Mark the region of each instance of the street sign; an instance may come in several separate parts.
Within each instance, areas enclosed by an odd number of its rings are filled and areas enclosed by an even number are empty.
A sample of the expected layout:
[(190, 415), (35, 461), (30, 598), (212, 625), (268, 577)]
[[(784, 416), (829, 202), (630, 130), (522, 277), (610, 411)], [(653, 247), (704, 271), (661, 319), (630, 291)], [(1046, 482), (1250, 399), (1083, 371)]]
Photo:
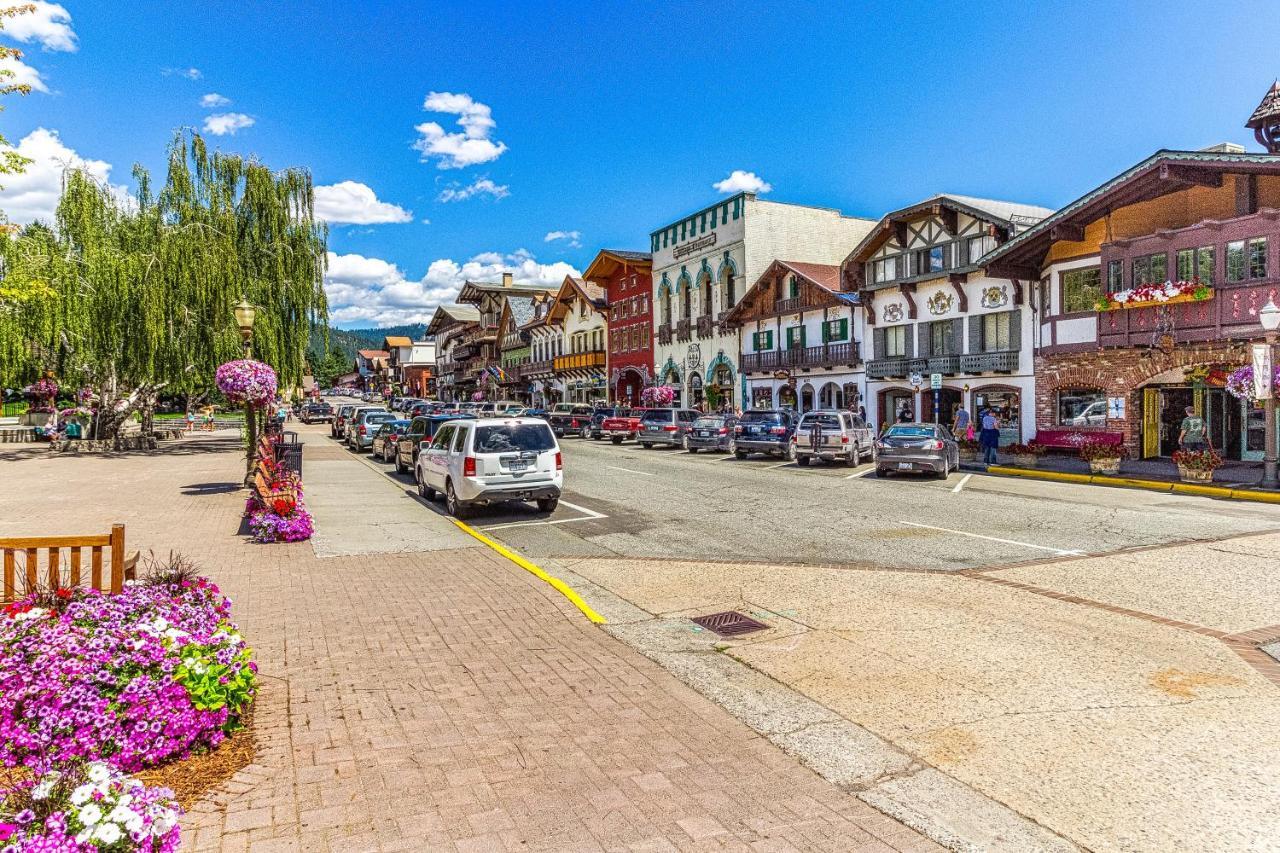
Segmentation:
[(917, 372), (912, 372), (909, 376), (909, 383), (913, 388), (918, 389), (924, 384), (924, 379), (921, 373)]
[(932, 390), (940, 390), (942, 387), (942, 373), (932, 373), (930, 376), (930, 386)]

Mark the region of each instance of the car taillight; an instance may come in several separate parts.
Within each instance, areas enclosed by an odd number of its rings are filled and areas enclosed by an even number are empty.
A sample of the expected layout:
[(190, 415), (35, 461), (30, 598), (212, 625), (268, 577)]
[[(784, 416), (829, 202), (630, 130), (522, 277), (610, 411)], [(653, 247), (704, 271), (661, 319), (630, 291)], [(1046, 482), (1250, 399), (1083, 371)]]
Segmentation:
[(360, 425), (358, 429), (358, 433), (362, 436), (366, 434), (366, 429), (365, 425)]
[(941, 440), (936, 440), (931, 445), (932, 449), (936, 450), (940, 450), (944, 448), (944, 442)]
[(476, 476), (477, 470), (476, 458), (468, 456), (464, 458), (464, 463), (463, 470), (464, 476)]
[(571, 424), (572, 428), (577, 428), (579, 427), (579, 423), (577, 419), (572, 419)]
[(718, 430), (718, 434), (721, 435), (726, 435), (728, 431), (727, 428), (721, 428)]
[(556, 452), (555, 457), (555, 469), (559, 471), (563, 469), (562, 452)]
[(786, 427), (776, 426), (769, 429), (769, 433), (777, 435), (783, 435), (786, 431)]
[(675, 425), (667, 425), (663, 427), (664, 431), (669, 432), (676, 432), (679, 428)]
[(744, 431), (742, 426), (735, 426), (734, 430), (735, 434), (743, 434), (743, 430)]
[(844, 436), (842, 435), (841, 439), (841, 443), (844, 444), (848, 444), (849, 442), (849, 438), (848, 436)]

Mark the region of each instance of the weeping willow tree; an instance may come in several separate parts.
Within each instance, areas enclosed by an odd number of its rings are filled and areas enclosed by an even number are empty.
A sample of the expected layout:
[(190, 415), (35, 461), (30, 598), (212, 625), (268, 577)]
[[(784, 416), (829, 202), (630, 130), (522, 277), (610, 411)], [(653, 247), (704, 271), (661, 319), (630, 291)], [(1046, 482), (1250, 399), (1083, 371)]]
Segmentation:
[(61, 379), (90, 386), (98, 396), (97, 438), (116, 439), (121, 425), (140, 410), (147, 430), (158, 393), (199, 393), (211, 389), (217, 365), (241, 355), (241, 340), (231, 308), (243, 296), (258, 307), (253, 333), (254, 356), (274, 366), (282, 387), (299, 384), (305, 368), (305, 349), (312, 326), (328, 326), (323, 280), (328, 230), (314, 219), (312, 182), (308, 173), (297, 168), (274, 172), (255, 160), (209, 151), (200, 135), (179, 133), (170, 145), (165, 182), (157, 194), (146, 171), (135, 166), (136, 196), (124, 200), (80, 170), (67, 172), (53, 229), (33, 224), (4, 246), (5, 280), (16, 286), (50, 290), (49, 297), (0, 310), (0, 382), (19, 381), (40, 370), (52, 369)]

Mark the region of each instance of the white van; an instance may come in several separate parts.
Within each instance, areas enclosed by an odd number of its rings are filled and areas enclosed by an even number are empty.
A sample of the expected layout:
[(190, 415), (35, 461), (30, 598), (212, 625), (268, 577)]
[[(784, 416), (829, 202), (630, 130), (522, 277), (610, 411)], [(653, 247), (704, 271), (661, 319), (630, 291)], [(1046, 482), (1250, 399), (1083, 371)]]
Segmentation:
[(561, 451), (549, 425), (538, 418), (514, 417), (450, 421), (439, 427), (430, 443), (423, 442), (414, 470), (419, 493), (424, 499), (433, 500), (438, 492), (443, 494), (449, 514), (464, 519), (472, 507), (510, 501), (534, 501), (542, 512), (551, 512), (557, 507), (563, 484), (563, 467)]

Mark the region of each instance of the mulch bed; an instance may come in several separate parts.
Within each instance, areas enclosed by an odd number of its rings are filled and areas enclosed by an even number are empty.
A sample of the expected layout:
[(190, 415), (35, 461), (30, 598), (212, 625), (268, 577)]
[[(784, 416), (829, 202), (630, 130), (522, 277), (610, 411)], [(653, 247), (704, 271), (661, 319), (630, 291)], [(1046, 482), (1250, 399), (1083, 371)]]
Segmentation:
[(158, 785), (170, 788), (184, 809), (189, 809), (208, 792), (229, 779), (239, 771), (253, 762), (256, 754), (256, 743), (253, 727), (253, 709), (249, 710), (244, 719), (244, 727), (226, 738), (215, 750), (179, 761), (132, 774), (148, 785)]

